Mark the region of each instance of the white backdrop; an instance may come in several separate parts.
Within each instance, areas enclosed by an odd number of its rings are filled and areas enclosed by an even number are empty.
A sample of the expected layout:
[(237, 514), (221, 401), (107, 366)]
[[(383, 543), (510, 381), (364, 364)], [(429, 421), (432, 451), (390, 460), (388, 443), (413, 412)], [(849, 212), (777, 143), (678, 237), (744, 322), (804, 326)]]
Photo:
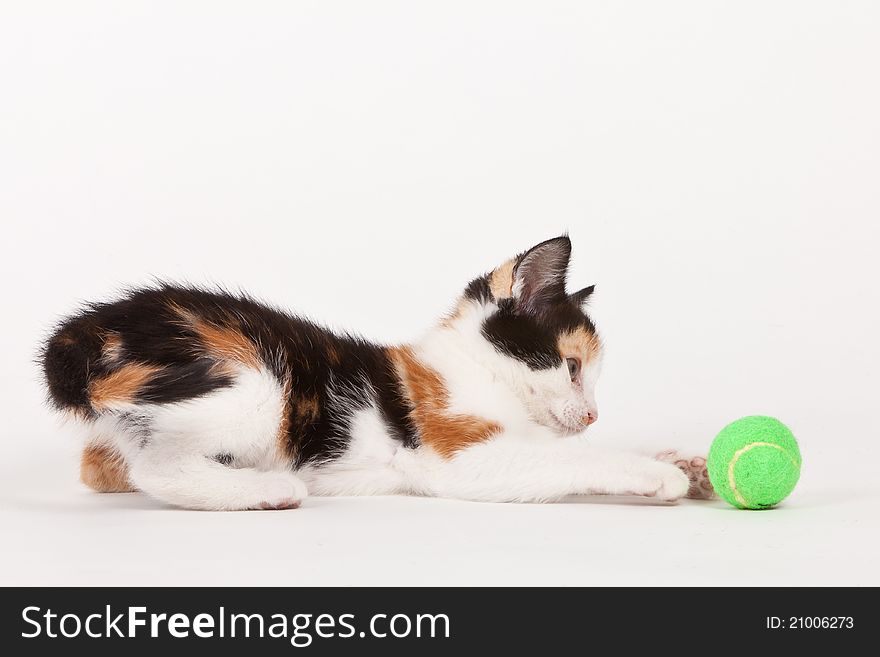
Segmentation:
[[(154, 277), (240, 286), (265, 299), (381, 341), (407, 341), (445, 311), (468, 280), (534, 243), (568, 230), (574, 243), (572, 285), (598, 284), (593, 311), (607, 345), (595, 441), (655, 449), (681, 445), (704, 451), (717, 430), (738, 415), (775, 414), (792, 427), (803, 445), (804, 477), (788, 508), (803, 510), (803, 535), (841, 529), (819, 523), (844, 516), (852, 533), (818, 556), (855, 544), (865, 551), (826, 582), (880, 582), (870, 554), (878, 548), (874, 484), (880, 426), (877, 410), (880, 181), (880, 7), (874, 2), (347, 2), (3, 2), (0, 6), (0, 206), (4, 295), (0, 509), (20, 536), (23, 553), (58, 530), (56, 511), (75, 507), (83, 516), (67, 530), (89, 555), (83, 523), (98, 522), (111, 505), (121, 523), (141, 523), (144, 509), (191, 522), (142, 500), (91, 496), (76, 484), (76, 447), (44, 407), (34, 358), (40, 340), (60, 313)], [(509, 545), (538, 583), (592, 583), (596, 575), (543, 577), (527, 546)], [(95, 582), (111, 579), (117, 565), (72, 572), (63, 562), (45, 580)], [(518, 513), (484, 505), (452, 505), (442, 511), (453, 516)], [(347, 501), (376, 515), (410, 502)], [(629, 505), (616, 505), (608, 530), (627, 526)], [(359, 582), (356, 560), (345, 582), (319, 576), (310, 583)], [(630, 515), (686, 513), (639, 506)], [(720, 514), (720, 507), (698, 512), (728, 519), (761, 514)], [(472, 581), (481, 583), (479, 557), (471, 555)], [(218, 519), (217, 530), (245, 520)], [(805, 582), (806, 569), (784, 581)], [(17, 570), (8, 581), (32, 582)]]

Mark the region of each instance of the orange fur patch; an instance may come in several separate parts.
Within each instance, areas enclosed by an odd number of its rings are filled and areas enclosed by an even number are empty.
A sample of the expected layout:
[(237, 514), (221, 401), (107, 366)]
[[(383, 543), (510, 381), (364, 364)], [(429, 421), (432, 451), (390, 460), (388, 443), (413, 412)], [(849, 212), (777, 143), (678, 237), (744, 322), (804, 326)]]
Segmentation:
[(589, 332), (582, 327), (579, 327), (572, 331), (561, 334), (558, 338), (557, 345), (559, 351), (563, 358), (570, 357), (578, 357), (585, 364), (598, 355), (601, 345), (600, 341), (597, 335)]
[(513, 271), (516, 263), (515, 259), (511, 259), (498, 267), (492, 272), (489, 278), (489, 288), (496, 300), (512, 297)]
[(197, 333), (209, 355), (215, 358), (233, 360), (255, 369), (260, 367), (262, 362), (255, 344), (235, 325), (232, 319), (228, 325), (220, 325), (203, 319), (185, 308), (172, 304), (172, 310), (184, 320), (187, 326)]
[(89, 445), (82, 451), (80, 477), (82, 482), (96, 491), (105, 493), (132, 492), (136, 490), (128, 480), (128, 468), (121, 456), (118, 452), (109, 447), (97, 445)]
[(258, 368), (260, 364), (260, 359), (255, 346), (247, 337), (236, 328), (219, 326), (199, 320), (193, 327), (199, 334), (208, 350), (213, 356), (237, 361), (249, 367)]
[(132, 402), (142, 387), (156, 374), (161, 371), (161, 367), (138, 363), (130, 363), (105, 376), (90, 382), (89, 387), (89, 396), (92, 406), (99, 411), (115, 403), (123, 403)]
[(449, 400), (448, 392), (439, 374), (417, 359), (410, 347), (392, 347), (387, 352), (403, 385), (404, 392), (413, 407), (410, 416), (417, 428), (422, 442), (446, 458), (450, 458), (458, 451), (472, 444), (484, 441), (503, 430), (500, 424), (475, 416), (451, 413), (448, 408)]

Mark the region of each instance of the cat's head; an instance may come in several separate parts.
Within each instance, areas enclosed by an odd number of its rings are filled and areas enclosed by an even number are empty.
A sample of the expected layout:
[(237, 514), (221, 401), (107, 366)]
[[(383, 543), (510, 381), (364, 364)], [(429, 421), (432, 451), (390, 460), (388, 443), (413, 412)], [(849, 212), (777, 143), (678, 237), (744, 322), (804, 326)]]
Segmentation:
[(585, 311), (586, 302), (595, 288), (591, 286), (570, 293), (565, 290), (572, 243), (566, 235), (539, 244), (507, 261), (489, 273), (476, 279), (469, 284), (455, 314), (448, 321), (462, 324), (461, 329), (471, 331), (475, 340), (482, 341), (484, 361), (497, 380), (505, 382), (519, 398), (532, 420), (564, 435), (578, 433), (597, 420), (598, 414), (594, 391), (602, 360), (602, 346), (594, 325)]

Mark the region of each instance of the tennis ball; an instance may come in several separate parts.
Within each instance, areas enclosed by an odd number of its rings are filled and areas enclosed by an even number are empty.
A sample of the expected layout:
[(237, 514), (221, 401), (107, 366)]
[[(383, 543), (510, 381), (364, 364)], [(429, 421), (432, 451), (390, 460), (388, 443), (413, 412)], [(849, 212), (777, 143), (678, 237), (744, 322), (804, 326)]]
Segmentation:
[(709, 452), (707, 463), (710, 480), (718, 495), (734, 506), (747, 509), (767, 509), (780, 502), (792, 492), (800, 476), (801, 457), (797, 442), (788, 427), (775, 418), (764, 416), (748, 416), (735, 421), (723, 428), (715, 438)]

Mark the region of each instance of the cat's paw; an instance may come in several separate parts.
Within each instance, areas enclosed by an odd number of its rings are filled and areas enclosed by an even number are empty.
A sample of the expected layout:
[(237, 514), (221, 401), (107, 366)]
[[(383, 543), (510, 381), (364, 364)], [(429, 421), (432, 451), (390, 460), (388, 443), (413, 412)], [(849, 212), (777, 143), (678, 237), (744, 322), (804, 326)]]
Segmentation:
[(637, 495), (656, 498), (663, 501), (675, 501), (685, 496), (689, 486), (689, 479), (678, 467), (661, 462), (647, 460), (642, 469), (636, 474), (628, 492)]
[(686, 475), (676, 467), (670, 467), (666, 466), (657, 475), (660, 483), (655, 494), (658, 499), (665, 501), (672, 501), (677, 500), (683, 497), (687, 494), (690, 482)]
[(282, 510), (298, 508), (303, 500), (307, 495), (307, 490), (305, 484), (295, 476), (286, 474), (263, 475), (263, 491), (260, 502), (249, 508), (263, 510)]
[(710, 499), (716, 496), (709, 478), (706, 460), (703, 456), (686, 457), (675, 450), (668, 450), (655, 455), (658, 461), (674, 465), (678, 468), (688, 477), (689, 483), (687, 497), (691, 499)]

